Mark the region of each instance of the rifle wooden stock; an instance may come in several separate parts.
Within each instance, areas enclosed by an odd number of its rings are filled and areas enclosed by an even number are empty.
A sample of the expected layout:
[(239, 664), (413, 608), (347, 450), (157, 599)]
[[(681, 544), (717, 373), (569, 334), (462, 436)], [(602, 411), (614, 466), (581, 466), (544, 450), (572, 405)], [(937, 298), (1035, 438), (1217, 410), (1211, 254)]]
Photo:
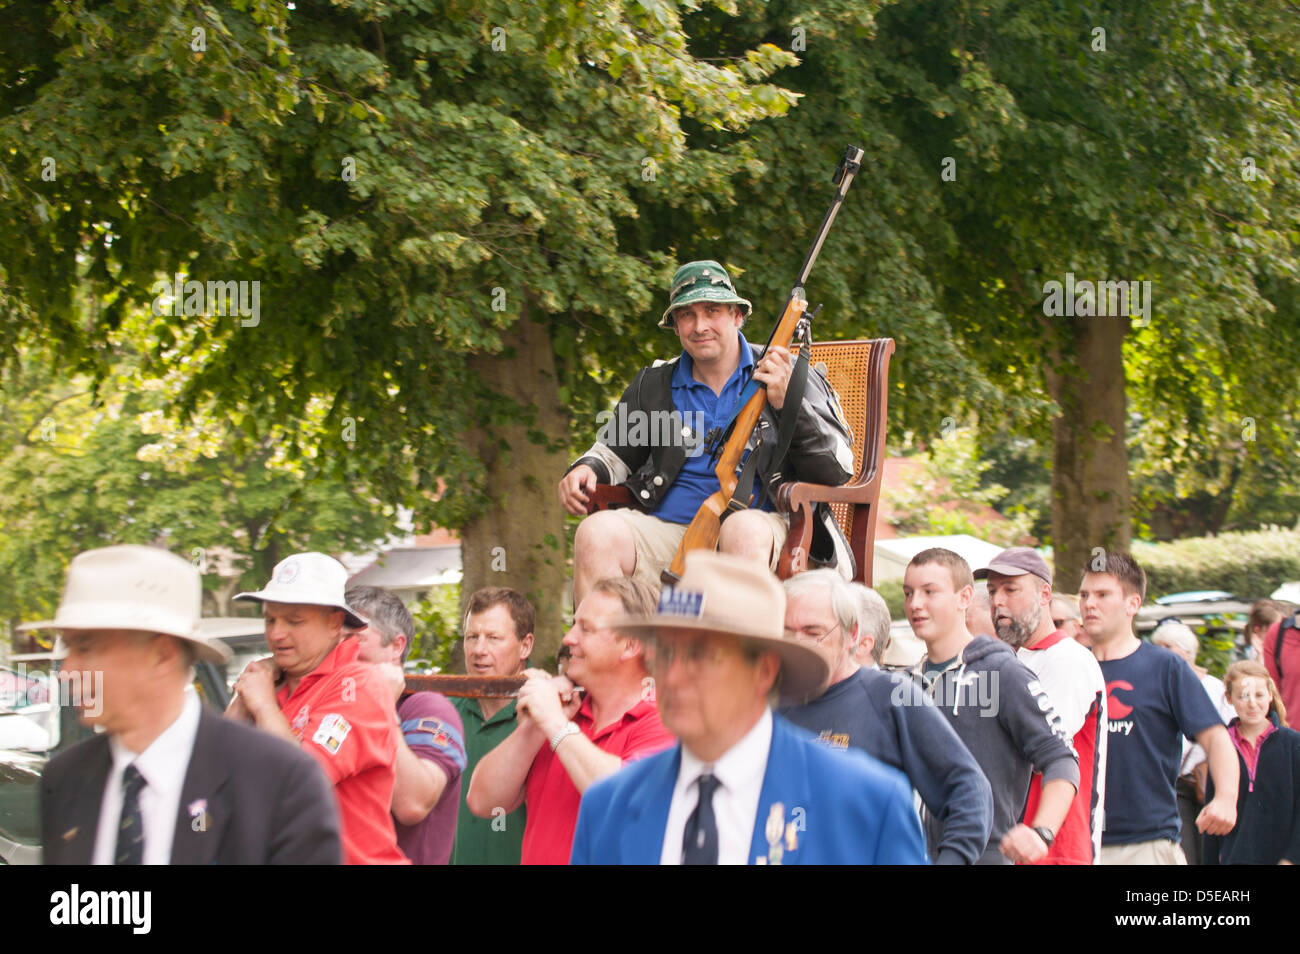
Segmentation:
[[(689, 526), (669, 566), (661, 575), (663, 582), (673, 584), (679, 581), (683, 572), (686, 552), (699, 549), (716, 550), (722, 520), (737, 489), (738, 479), (736, 471), (740, 467), (749, 439), (767, 403), (766, 387), (759, 387), (737, 414), (731, 435), (723, 447), (715, 471), (721, 489), (707, 497)], [(788, 348), (807, 305), (803, 298), (792, 294), (768, 345)]]

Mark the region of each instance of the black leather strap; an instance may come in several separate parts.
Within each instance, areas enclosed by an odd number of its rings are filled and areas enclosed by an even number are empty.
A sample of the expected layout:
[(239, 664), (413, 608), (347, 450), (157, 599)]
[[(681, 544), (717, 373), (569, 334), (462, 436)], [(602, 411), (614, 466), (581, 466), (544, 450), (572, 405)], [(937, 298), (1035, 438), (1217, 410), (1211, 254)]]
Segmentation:
[[(780, 417), (774, 452), (772, 458), (774, 468), (779, 468), (786, 457), (791, 443), (798, 415), (801, 410), (809, 372), (809, 355), (810, 347), (801, 348), (793, 369), (782, 409), (779, 413)], [(760, 497), (754, 506), (759, 509), (769, 499), (772, 485), (780, 483), (784, 476), (779, 470), (774, 469), (770, 479), (763, 484)], [(757, 456), (757, 449), (752, 456)]]
[(1274, 655), (1275, 669), (1278, 675), (1278, 681), (1282, 679), (1282, 651), (1285, 634), (1288, 629), (1300, 630), (1300, 610), (1288, 620), (1283, 618), (1279, 623), (1277, 636), (1274, 649)]

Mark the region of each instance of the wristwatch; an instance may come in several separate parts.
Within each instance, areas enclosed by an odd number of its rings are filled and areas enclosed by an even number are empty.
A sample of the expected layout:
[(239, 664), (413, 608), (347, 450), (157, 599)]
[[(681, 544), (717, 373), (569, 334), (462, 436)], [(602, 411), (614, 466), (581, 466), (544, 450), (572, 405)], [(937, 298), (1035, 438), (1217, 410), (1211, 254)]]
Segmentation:
[(1044, 826), (1033, 827), (1033, 830), (1042, 840), (1049, 849), (1052, 845), (1055, 837), (1051, 829)]
[(550, 748), (554, 752), (562, 741), (569, 736), (575, 734), (579, 734), (581, 730), (574, 721), (568, 721), (565, 725), (560, 728), (550, 740)]

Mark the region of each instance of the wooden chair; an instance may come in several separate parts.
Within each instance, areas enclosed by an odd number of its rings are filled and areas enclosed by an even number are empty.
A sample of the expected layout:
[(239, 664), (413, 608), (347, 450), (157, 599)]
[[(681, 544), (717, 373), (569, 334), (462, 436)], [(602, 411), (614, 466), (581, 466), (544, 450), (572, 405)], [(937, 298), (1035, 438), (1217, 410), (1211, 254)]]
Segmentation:
[[(827, 502), (848, 539), (857, 565), (855, 580), (871, 586), (876, 522), (885, 451), (889, 363), (896, 346), (891, 338), (880, 339), (814, 343), (810, 360), (814, 366), (824, 364), (827, 378), (840, 396), (841, 408), (852, 431), (855, 475), (847, 484), (836, 487), (800, 482), (786, 482), (778, 488), (773, 502), (777, 510), (790, 515), (790, 530), (780, 556), (778, 574), (782, 580), (806, 569), (811, 546), (814, 508), (818, 502)], [(623, 486), (599, 485), (591, 495), (587, 512), (635, 505), (630, 492)]]

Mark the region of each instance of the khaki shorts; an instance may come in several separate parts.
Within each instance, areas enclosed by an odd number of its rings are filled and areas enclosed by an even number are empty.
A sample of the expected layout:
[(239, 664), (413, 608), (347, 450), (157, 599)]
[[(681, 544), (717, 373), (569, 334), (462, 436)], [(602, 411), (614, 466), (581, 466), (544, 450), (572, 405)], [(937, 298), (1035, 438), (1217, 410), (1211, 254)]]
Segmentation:
[[(632, 535), (637, 556), (636, 567), (633, 577), (657, 588), (661, 585), (660, 573), (671, 564), (688, 525), (671, 523), (634, 509), (620, 508), (608, 511), (619, 516), (626, 524)], [(789, 517), (769, 511), (756, 511), (766, 518), (773, 535), (772, 554), (770, 564), (771, 572), (776, 573), (782, 548), (789, 531)]]
[(1180, 844), (1169, 840), (1155, 840), (1146, 842), (1102, 847), (1100, 862), (1104, 865), (1187, 865), (1186, 857)]

